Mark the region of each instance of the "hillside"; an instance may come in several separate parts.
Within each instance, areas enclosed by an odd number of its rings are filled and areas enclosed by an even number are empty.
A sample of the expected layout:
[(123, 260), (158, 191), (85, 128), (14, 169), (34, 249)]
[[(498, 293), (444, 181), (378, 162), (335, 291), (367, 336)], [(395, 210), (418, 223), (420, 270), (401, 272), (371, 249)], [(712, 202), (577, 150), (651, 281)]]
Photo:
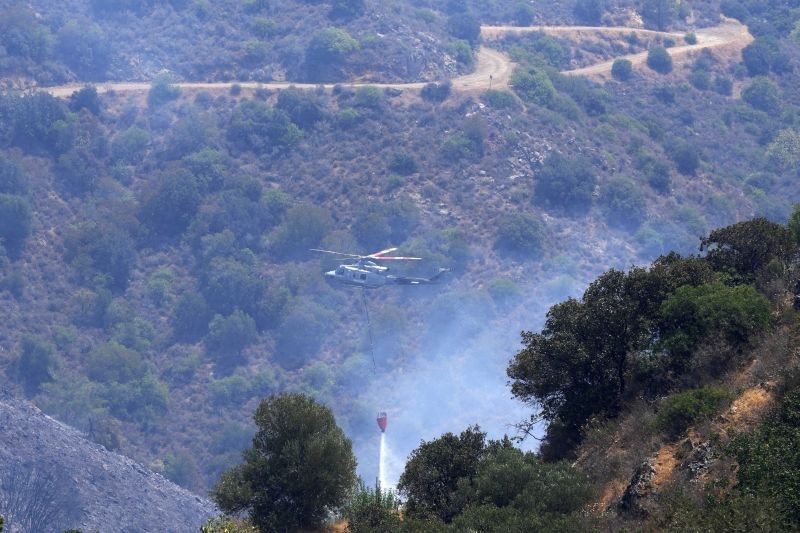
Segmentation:
[[(510, 400), (502, 369), (516, 348), (518, 330), (539, 328), (551, 303), (579, 294), (602, 271), (648, 261), (670, 251), (697, 252), (697, 238), (716, 228), (758, 215), (784, 224), (800, 197), (797, 185), (800, 45), (794, 27), (797, 11), (759, 13), (755, 3), (739, 2), (745, 11), (724, 13), (745, 23), (757, 41), (704, 51), (688, 50), (662, 74), (642, 63), (628, 75), (589, 78), (560, 73), (642, 52), (652, 45), (682, 49), (689, 30), (717, 27), (720, 15), (713, 2), (695, 2), (695, 18), (676, 13), (664, 33), (590, 36), (536, 32), (501, 36), (482, 45), (507, 54), (517, 66), (506, 87), (462, 89), (457, 83), (400, 87), (334, 85), (305, 90), (253, 85), (179, 86), (174, 81), (306, 80), (302, 69), (312, 34), (329, 26), (332, 3), (191, 2), (99, 3), (34, 1), (28, 7), (2, 3), (0, 27), (22, 28), (50, 43), (72, 19), (89, 20), (113, 43), (105, 71), (87, 74), (46, 48), (41, 56), (23, 55), (4, 41), (3, 77), (26, 86), (116, 80), (147, 83), (148, 91), (80, 89), (73, 95), (7, 91), (0, 98), (0, 304), (5, 312), (0, 331), (0, 369), (15, 394), (29, 398), (46, 413), (201, 494), (239, 457), (254, 432), (250, 416), (259, 398), (282, 391), (307, 392), (334, 408), (339, 422), (356, 444), (362, 477), (375, 478), (375, 411), (389, 410), (398, 463), (422, 440), (480, 421), (497, 438), (531, 413), (529, 406)], [(470, 75), (475, 47), (455, 66), (446, 22), (450, 15), (425, 2), (365, 2), (365, 15), (335, 23), (361, 43), (327, 81), (360, 80), (406, 83)], [(309, 253), (311, 247), (366, 253), (391, 245), (426, 261), (398, 267), (404, 274), (428, 276), (445, 267), (453, 272), (439, 287), (385, 289), (365, 295), (325, 283), (321, 274), (338, 263)], [(251, 66), (240, 43), (254, 38), (251, 21), (273, 19), (277, 31)], [(581, 24), (571, 2), (559, 2), (548, 12), (534, 7), (533, 24)], [(516, 2), (500, 2), (492, 14), (472, 2), (471, 18), (496, 25), (514, 21)], [(632, 5), (612, 4), (597, 24), (624, 24)], [(619, 483), (630, 474), (628, 464), (598, 482)], [(420, 62), (402, 65), (392, 58), (418, 55)]]
[(173, 484), (161, 476), (151, 472), (141, 465), (86, 440), (83, 434), (48, 417), (30, 404), (0, 390), (0, 425), (4, 429), (0, 449), (0, 508), (10, 531), (53, 531), (73, 528), (89, 531), (196, 532), (208, 517), (215, 516), (218, 512), (213, 504)]

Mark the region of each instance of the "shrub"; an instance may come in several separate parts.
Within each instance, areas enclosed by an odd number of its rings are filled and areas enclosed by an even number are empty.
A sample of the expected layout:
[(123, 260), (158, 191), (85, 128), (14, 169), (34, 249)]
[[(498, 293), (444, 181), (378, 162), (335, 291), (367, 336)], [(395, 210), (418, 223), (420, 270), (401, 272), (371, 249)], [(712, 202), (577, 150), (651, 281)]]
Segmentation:
[(297, 307), (289, 311), (284, 317), (276, 333), (276, 348), (278, 361), (283, 367), (291, 370), (299, 368), (313, 359), (321, 347), (325, 333), (329, 327), (331, 318), (329, 312), (318, 306), (310, 305), (305, 307)]
[(678, 13), (678, 4), (677, 0), (644, 0), (641, 10), (642, 16), (647, 27), (659, 30), (665, 30), (674, 20)]
[(53, 346), (39, 337), (25, 335), (22, 340), (19, 359), (16, 365), (17, 374), (29, 395), (36, 394), (42, 384), (53, 381), (58, 364), (58, 358), (55, 353)]
[(612, 65), (611, 73), (614, 78), (620, 81), (628, 81), (632, 76), (632, 64), (630, 60), (622, 58), (616, 59)]
[(673, 61), (668, 51), (663, 46), (654, 46), (649, 49), (647, 59), (647, 65), (653, 70), (661, 74), (666, 74), (672, 71), (673, 67)]
[(147, 365), (138, 353), (119, 344), (112, 342), (100, 346), (91, 351), (86, 361), (87, 374), (90, 379), (103, 383), (127, 383), (144, 378), (147, 371)]
[(729, 77), (717, 74), (715, 77), (713, 83), (713, 87), (714, 91), (722, 95), (727, 96), (731, 96), (733, 91), (733, 81)]
[(105, 78), (107, 70), (111, 63), (113, 48), (107, 37), (98, 25), (78, 24), (75, 20), (71, 20), (59, 29), (57, 36), (57, 50), (63, 61), (82, 79), (101, 80)]
[(511, 80), (511, 85), (514, 90), (524, 101), (546, 107), (552, 105), (556, 95), (555, 87), (550, 79), (544, 71), (533, 68), (525, 69), (519, 68), (515, 70)]
[(147, 131), (134, 126), (116, 136), (111, 145), (111, 154), (113, 159), (117, 162), (130, 165), (134, 165), (138, 164), (142, 161), (145, 151), (151, 140), (150, 135)]
[(406, 498), (405, 514), (410, 518), (435, 518), (448, 523), (460, 510), (455, 500), (457, 488), (460, 480), (468, 481), (473, 479), (477, 471), (479, 462), (486, 450), (485, 435), (478, 426), (468, 428), (459, 435), (447, 433), (429, 442), (422, 441), (418, 448), (411, 452), (399, 481), (398, 489)]
[(324, 118), (324, 114), (320, 102), (313, 92), (290, 88), (279, 92), (276, 107), (286, 112), (290, 118), (292, 122), (305, 129), (310, 129)]
[(383, 90), (375, 86), (365, 86), (357, 89), (355, 95), (353, 104), (358, 108), (363, 108), (377, 110), (382, 107), (384, 100), (384, 94)]
[(247, 346), (253, 343), (257, 337), (256, 324), (252, 317), (240, 310), (236, 310), (230, 316), (224, 317), (216, 314), (208, 325), (209, 332), (205, 339), (207, 352), (219, 363), (229, 359), (237, 358)]
[(783, 264), (788, 263), (795, 252), (791, 231), (787, 228), (763, 218), (756, 218), (713, 231), (709, 236), (701, 241), (701, 250), (708, 248), (708, 259), (717, 270), (733, 274), (746, 281), (753, 281), (759, 272), (776, 259)]
[(637, 186), (632, 180), (625, 178), (619, 178), (611, 180), (600, 195), (600, 206), (609, 225), (634, 231), (642, 222), (646, 215), (646, 205), (644, 197)]
[(688, 33), (684, 35), (684, 40), (687, 44), (691, 45), (695, 45), (698, 43), (698, 39), (696, 33), (692, 32)]
[(342, 517), (346, 520), (348, 533), (366, 533), (376, 531), (389, 532), (399, 530), (401, 523), (399, 508), (400, 501), (390, 490), (381, 488), (378, 483), (373, 490), (360, 483), (350, 500), (344, 507)]
[(519, 107), (516, 99), (512, 93), (505, 91), (492, 89), (485, 92), (482, 96), (483, 101), (489, 106), (496, 109), (516, 109)]
[(67, 256), (80, 277), (85, 282), (97, 282), (97, 273), (101, 274), (108, 288), (122, 290), (126, 288), (137, 258), (136, 254), (135, 243), (127, 231), (116, 226), (87, 223), (68, 235), (66, 240)]
[(694, 348), (709, 334), (718, 333), (736, 347), (748, 342), (752, 336), (766, 330), (771, 322), (771, 312), (768, 300), (749, 285), (730, 287), (717, 282), (694, 287), (690, 286), (681, 287), (662, 303), (660, 313), (660, 332), (661, 344), (671, 355), (671, 364), (680, 372), (684, 371)]
[(23, 195), (27, 194), (29, 186), (28, 181), (28, 177), (13, 160), (0, 155), (0, 194), (19, 195)]
[(394, 154), (390, 160), (388, 167), (390, 171), (403, 176), (408, 176), (417, 172), (418, 168), (414, 156), (407, 152), (399, 152)]
[(103, 105), (96, 88), (90, 85), (88, 85), (74, 92), (70, 97), (69, 106), (72, 111), (77, 112), (84, 109), (95, 115), (99, 115)]
[(539, 257), (543, 250), (545, 233), (543, 224), (540, 220), (529, 215), (518, 213), (510, 213), (502, 216), (498, 222), (495, 234), (494, 247), (501, 252), (533, 257)]
[(725, 388), (707, 386), (674, 394), (664, 399), (658, 411), (655, 421), (656, 429), (665, 433), (672, 438), (678, 438), (692, 425), (712, 417), (717, 414), (721, 407), (731, 399), (731, 393)]
[(681, 174), (688, 175), (694, 175), (700, 164), (700, 155), (698, 150), (694, 144), (684, 141), (677, 141), (668, 147), (668, 154), (675, 164), (677, 169)]
[(310, 41), (306, 53), (306, 67), (308, 75), (313, 79), (323, 79), (330, 76), (332, 71), (345, 62), (359, 47), (359, 42), (352, 37), (345, 29), (330, 27), (316, 32)]
[(457, 62), (464, 65), (471, 66), (474, 61), (472, 49), (468, 42), (460, 39), (456, 39), (449, 44), (448, 49), (449, 53), (454, 57)]
[(95, 189), (100, 179), (100, 173), (97, 162), (91, 153), (85, 149), (73, 149), (58, 157), (55, 169), (57, 179), (66, 185), (67, 190), (75, 194), (82, 195)]
[(26, 199), (20, 196), (5, 194), (0, 194), (0, 242), (10, 253), (14, 254), (20, 251), (26, 239), (31, 231), (32, 217), (30, 205)]
[(151, 85), (148, 95), (148, 103), (150, 107), (157, 107), (176, 99), (180, 96), (181, 92), (179, 87), (174, 85), (172, 75), (165, 73), (156, 76)]
[(577, 0), (577, 1), (574, 7), (574, 14), (581, 23), (588, 25), (599, 25), (605, 10), (604, 0)]
[(291, 120), (286, 111), (272, 108), (262, 102), (254, 100), (246, 100), (237, 105), (233, 112), (227, 133), (228, 139), (239, 149), (252, 151), (258, 153), (269, 153), (273, 151), (289, 149), (303, 138), (303, 132)]
[(191, 342), (197, 341), (205, 335), (208, 329), (208, 324), (212, 316), (211, 310), (202, 295), (190, 292), (187, 292), (179, 297), (174, 307), (171, 320), (173, 331), (178, 339)]
[(738, 435), (732, 441), (729, 449), (739, 465), (737, 473), (737, 489), (744, 494), (753, 494), (765, 497), (775, 503), (768, 508), (784, 524), (775, 530), (795, 530), (800, 522), (800, 490), (796, 473), (800, 467), (800, 434), (797, 429), (800, 424), (800, 393), (796, 388), (789, 391), (755, 431)]
[(535, 186), (535, 201), (540, 204), (563, 211), (572, 215), (578, 215), (586, 212), (591, 206), (596, 179), (591, 164), (581, 156), (569, 159), (559, 153), (553, 153), (545, 162), (542, 170), (538, 173)]
[(447, 28), (450, 35), (468, 42), (473, 46), (480, 41), (480, 22), (473, 14), (466, 12), (452, 14), (448, 17), (447, 24)]
[(520, 3), (514, 10), (513, 15), (513, 19), (516, 25), (521, 26), (530, 26), (533, 22), (535, 17), (535, 13), (533, 9), (530, 5), (524, 3)]
[(269, 237), (270, 248), (275, 252), (284, 257), (290, 257), (299, 254), (305, 254), (309, 248), (315, 247), (330, 230), (333, 224), (330, 214), (326, 209), (308, 204), (301, 204), (293, 207), (287, 211), (285, 221), (272, 232)]
[(143, 223), (149, 227), (154, 233), (164, 236), (175, 236), (181, 234), (186, 228), (194, 216), (200, 204), (201, 199), (200, 192), (196, 178), (186, 170), (180, 169), (165, 176), (153, 194), (143, 200), (139, 216)]
[(770, 79), (763, 77), (758, 77), (742, 90), (742, 99), (753, 108), (770, 113), (774, 113), (778, 111), (781, 105), (779, 92), (777, 87)]
[(443, 82), (429, 83), (425, 85), (421, 91), (422, 98), (428, 101), (436, 103), (442, 102), (448, 98), (451, 92), (452, 87), (451, 82), (448, 80)]

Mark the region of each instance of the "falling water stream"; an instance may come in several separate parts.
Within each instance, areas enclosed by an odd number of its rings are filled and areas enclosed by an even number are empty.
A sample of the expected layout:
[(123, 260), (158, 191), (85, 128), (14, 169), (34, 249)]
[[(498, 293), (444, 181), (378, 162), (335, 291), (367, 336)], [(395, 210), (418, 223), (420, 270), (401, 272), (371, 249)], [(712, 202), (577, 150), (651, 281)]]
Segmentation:
[(387, 457), (388, 453), (386, 445), (386, 435), (382, 431), (380, 442), (379, 469), (379, 483), (382, 489), (386, 490), (386, 489), (390, 488), (387, 478)]

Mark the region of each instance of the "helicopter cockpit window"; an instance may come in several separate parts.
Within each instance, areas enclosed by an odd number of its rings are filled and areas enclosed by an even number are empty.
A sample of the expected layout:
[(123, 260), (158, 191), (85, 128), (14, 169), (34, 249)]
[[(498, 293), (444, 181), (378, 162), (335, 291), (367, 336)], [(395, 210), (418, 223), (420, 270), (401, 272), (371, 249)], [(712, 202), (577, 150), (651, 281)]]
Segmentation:
[(362, 280), (366, 280), (367, 277), (366, 274), (362, 274), (364, 273), (360, 274), (360, 279)]
[(336, 275), (344, 275), (344, 273), (345, 269), (342, 267), (338, 267), (336, 271)]

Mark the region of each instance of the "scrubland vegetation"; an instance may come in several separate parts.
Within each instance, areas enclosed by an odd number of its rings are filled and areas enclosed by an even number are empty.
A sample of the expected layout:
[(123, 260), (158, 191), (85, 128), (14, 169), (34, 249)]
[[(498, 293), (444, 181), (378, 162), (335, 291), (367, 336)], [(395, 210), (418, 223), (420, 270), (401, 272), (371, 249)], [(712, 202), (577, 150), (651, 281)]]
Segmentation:
[[(665, 39), (644, 42), (634, 35), (592, 46), (533, 32), (496, 42), (518, 64), (509, 85), (479, 94), (460, 94), (444, 79), (471, 69), (482, 23), (618, 23), (632, 2), (579, 1), (543, 14), (522, 2), (295, 2), (283, 7), (273, 2), (79, 2), (0, 5), (0, 72), (19, 86), (87, 82), (66, 101), (38, 91), (0, 94), (0, 349), (0, 370), (18, 392), (106, 447), (133, 456), (187, 488), (213, 492), (225, 512), (247, 511), (256, 528), (319, 527), (335, 510), (347, 518), (352, 531), (445, 530), (527, 531), (617, 528), (629, 517), (661, 530), (723, 529), (735, 522), (772, 530), (797, 528), (795, 482), (784, 466), (797, 467), (796, 313), (788, 305), (797, 275), (800, 130), (800, 12), (789, 2), (723, 1), (720, 11), (747, 24), (756, 39), (738, 56), (709, 50), (673, 63)], [(403, 501), (370, 484), (355, 491), (353, 444), (373, 435), (373, 404), (365, 393), (375, 382), (372, 355), (387, 382), (447, 346), (466, 347), (486, 328), (495, 328), (522, 314), (531, 325), (508, 369), (512, 391), (533, 413), (522, 429), (546, 432), (539, 453), (523, 452), (509, 439), (492, 439), (477, 426), (422, 442), (410, 456), (398, 488)], [(313, 432), (336, 474), (329, 500), (310, 502), (301, 515), (271, 504), (287, 485), (261, 486), (257, 458), (273, 448), (268, 410), (282, 401), (301, 411), (285, 424)], [(422, 276), (446, 267), (454, 273), (441, 287), (387, 292), (368, 301), (372, 330), (366, 331), (359, 295), (325, 284), (320, 274), (338, 263), (310, 255), (312, 246), (364, 253), (391, 245), (427, 260), (404, 271)], [(712, 484), (684, 484), (683, 471), (658, 488), (657, 506), (623, 493), (602, 501), (611, 486), (626, 485), (645, 458), (684, 439), (713, 448)], [(180, 90), (175, 80), (252, 80), (342, 81), (362, 77), (378, 81), (430, 81), (419, 95), (373, 87), (226, 93)], [(635, 3), (647, 27), (686, 31), (690, 20), (714, 22), (715, 3), (650, 0)], [(771, 400), (767, 414), (751, 426), (720, 429), (720, 419), (745, 391), (764, 383)], [(560, 74), (564, 69), (648, 50), (646, 68), (617, 59), (606, 83)], [(98, 94), (91, 81), (152, 79), (149, 94)], [(222, 518), (206, 527), (210, 531), (252, 530)], [(535, 313), (581, 291), (551, 309), (539, 333)], [(656, 259), (650, 267), (627, 267)]]

